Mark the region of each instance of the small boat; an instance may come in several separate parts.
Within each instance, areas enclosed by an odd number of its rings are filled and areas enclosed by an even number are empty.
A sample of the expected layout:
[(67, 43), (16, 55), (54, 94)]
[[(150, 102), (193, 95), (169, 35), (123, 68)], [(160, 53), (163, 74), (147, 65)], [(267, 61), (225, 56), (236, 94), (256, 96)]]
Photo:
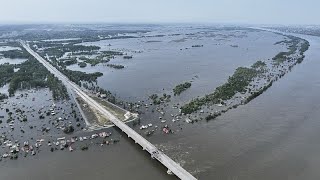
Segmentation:
[(193, 121), (188, 118), (187, 117), (185, 121), (188, 123), (193, 123), (191, 122)]
[(141, 129), (139, 130), (146, 129), (149, 127), (146, 125), (147, 126), (143, 125), (139, 128)]
[(96, 138), (100, 136), (97, 134), (92, 134), (91, 137), (91, 139), (95, 139)]
[(73, 150), (73, 149), (70, 145), (69, 147), (69, 151), (72, 152)]
[(10, 155), (6, 153), (1, 156), (4, 158), (6, 158)]
[(58, 141), (65, 140), (65, 137), (60, 137), (62, 138), (57, 138)]
[(172, 171), (168, 169), (167, 172), (168, 175), (173, 175)]
[(167, 128), (163, 128), (163, 132), (167, 134), (169, 133), (169, 129)]

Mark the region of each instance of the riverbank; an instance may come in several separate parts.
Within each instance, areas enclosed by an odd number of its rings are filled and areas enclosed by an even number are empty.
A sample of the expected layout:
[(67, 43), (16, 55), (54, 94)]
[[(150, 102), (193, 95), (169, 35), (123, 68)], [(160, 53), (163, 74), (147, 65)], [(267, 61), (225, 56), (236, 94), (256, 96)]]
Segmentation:
[[(316, 78), (317, 56), (310, 63), (310, 51), (305, 52), (306, 60), (298, 66), (294, 66), (293, 71), (274, 82), (269, 89), (246, 105), (233, 109), (211, 121), (199, 120), (180, 115), (179, 106), (196, 96), (210, 93), (217, 87), (227, 82), (229, 77), (237, 67), (242, 66), (249, 68), (263, 56), (271, 60), (275, 55), (284, 50), (280, 49), (281, 45), (274, 45), (275, 50), (266, 55), (258, 55), (251, 61), (231, 62), (223, 72), (219, 71), (220, 67), (212, 64), (208, 77), (201, 73), (198, 77), (189, 69), (182, 71), (188, 75), (181, 77), (178, 66), (173, 66), (175, 74), (170, 76), (175, 78), (168, 79), (166, 73), (162, 73), (168, 86), (160, 85), (153, 90), (148, 89), (148, 95), (155, 93), (162, 97), (163, 93), (170, 94), (174, 86), (183, 82), (192, 81), (192, 86), (176, 97), (171, 95), (170, 101), (156, 106), (149, 100), (134, 101), (133, 106), (139, 106), (138, 110), (141, 114), (140, 124), (129, 123), (135, 130), (144, 136), (171, 157), (200, 179), (228, 179), (232, 178), (245, 179), (285, 179), (289, 173), (289, 177), (294, 177), (294, 172), (298, 172), (300, 176), (309, 179), (317, 178), (316, 168), (319, 163), (315, 158), (319, 150), (316, 141), (318, 134), (317, 114), (312, 113), (319, 107), (314, 105), (318, 101), (316, 84), (318, 83)], [(14, 179), (25, 177), (26, 172), (36, 172), (27, 174), (28, 178), (39, 179), (50, 176), (56, 179), (73, 178), (81, 179), (94, 178), (100, 179), (101, 174), (113, 179), (139, 179), (147, 177), (155, 179), (168, 179), (173, 177), (165, 175), (166, 170), (154, 163), (147, 154), (142, 152), (140, 148), (126, 138), (113, 127), (103, 131), (112, 132), (110, 139), (117, 139), (121, 141), (113, 146), (100, 146), (104, 139), (86, 140), (86, 144), (92, 144), (87, 151), (82, 152), (80, 147), (71, 146), (76, 150), (69, 154), (68, 149), (60, 150), (51, 153), (46, 143), (42, 145), (41, 153), (27, 158), (19, 157), (19, 161), (6, 161), (0, 175), (5, 179)], [(128, 81), (121, 90), (136, 93), (134, 78), (141, 82), (137, 91), (143, 91), (145, 85), (152, 86), (152, 82), (141, 79), (144, 75), (129, 76), (125, 71), (142, 72), (130, 63), (127, 69), (109, 76), (110, 81), (115, 81), (114, 76), (123, 73)], [(66, 136), (66, 139), (71, 141), (72, 136), (87, 137), (99, 132), (81, 132), (81, 135), (76, 132), (70, 137), (63, 134), (52, 139), (56, 142), (58, 138)], [(232, 49), (246, 52), (247, 47), (239, 43), (239, 47)], [(307, 172), (300, 168), (306, 163), (313, 167)], [(146, 78), (161, 84), (162, 80), (156, 79), (151, 75)], [(277, 37), (268, 43), (273, 44), (282, 40), (278, 34)], [(135, 170), (130, 174), (122, 173), (124, 169)], [(311, 48), (315, 54), (317, 49), (313, 47), (314, 43), (310, 40)], [(132, 63), (139, 63), (139, 56), (135, 57)], [(203, 84), (210, 82), (212, 87), (203, 87)], [(262, 33), (266, 39), (271, 38), (268, 33)], [(106, 83), (106, 87), (114, 87), (112, 83)], [(144, 133), (152, 131), (156, 131), (150, 136)], [(204, 43), (204, 47), (193, 49), (204, 49), (209, 45)], [(191, 44), (203, 44), (191, 42), (187, 47), (191, 47)], [(307, 80), (300, 74), (307, 75)], [(167, 125), (170, 129), (162, 130)], [(148, 66), (147, 60), (142, 62)], [(253, 57), (249, 52), (246, 56)], [(311, 156), (305, 156), (306, 151)], [(197, 52), (192, 55), (198, 55), (201, 53)], [(33, 164), (32, 170), (28, 165)], [(139, 130), (143, 126), (148, 128)], [(153, 59), (147, 56), (148, 60)], [(218, 104), (216, 108), (222, 105)]]

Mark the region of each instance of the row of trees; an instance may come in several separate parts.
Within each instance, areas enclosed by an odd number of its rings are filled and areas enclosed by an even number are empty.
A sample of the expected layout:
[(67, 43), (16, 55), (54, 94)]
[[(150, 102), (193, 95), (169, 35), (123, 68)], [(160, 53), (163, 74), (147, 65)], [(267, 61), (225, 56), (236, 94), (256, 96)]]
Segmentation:
[(173, 90), (175, 96), (178, 95), (179, 95), (184, 91), (191, 87), (191, 83), (189, 82), (185, 82), (185, 83), (177, 85)]
[(107, 64), (107, 66), (113, 68), (118, 69), (122, 69), (125, 67), (123, 65), (111, 64)]
[(238, 68), (237, 68), (234, 74), (230, 77), (226, 83), (216, 88), (214, 92), (205, 96), (205, 97), (195, 99), (181, 107), (181, 111), (186, 114), (190, 114), (198, 110), (204, 105), (208, 103), (216, 104), (221, 102), (223, 100), (227, 100), (231, 98), (238, 92), (244, 92), (251, 81), (260, 74), (260, 73), (261, 72), (254, 68), (240, 67)]
[(4, 64), (0, 65), (0, 87), (1, 87), (8, 83), (13, 75), (14, 73), (14, 67), (16, 66), (6, 63), (8, 64)]

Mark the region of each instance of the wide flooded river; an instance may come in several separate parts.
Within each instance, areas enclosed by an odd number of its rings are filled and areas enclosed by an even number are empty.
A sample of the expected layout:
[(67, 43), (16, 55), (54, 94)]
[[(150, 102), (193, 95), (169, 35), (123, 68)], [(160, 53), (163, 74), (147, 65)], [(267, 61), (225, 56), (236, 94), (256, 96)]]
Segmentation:
[[(213, 121), (205, 122), (204, 121), (184, 126), (180, 132), (169, 136), (155, 135), (151, 137), (150, 141), (165, 150), (168, 155), (179, 162), (189, 171), (200, 179), (252, 180), (289, 179), (320, 179), (320, 174), (318, 170), (320, 163), (320, 123), (319, 119), (320, 115), (320, 81), (319, 76), (320, 60), (320, 38), (309, 36), (301, 36), (310, 42), (310, 48), (306, 53), (306, 58), (302, 63), (294, 67), (292, 71), (275, 83), (271, 88), (248, 104), (229, 111)], [(8, 180), (23, 179), (37, 180), (48, 179), (70, 179), (85, 180), (92, 179), (96, 180), (105, 179), (176, 179), (166, 174), (166, 170), (157, 162), (152, 159), (136, 145), (123, 135), (119, 144), (103, 149), (95, 146), (88, 151), (84, 152), (77, 151), (73, 153), (63, 152), (44, 152), (40, 155), (33, 158), (23, 159), (16, 161), (9, 161), (5, 164), (1, 164), (0, 173), (0, 179)], [(265, 54), (261, 58), (272, 57), (276, 50), (271, 50), (270, 54)], [(227, 76), (221, 76), (215, 83), (224, 82)], [(250, 65), (252, 62), (243, 62), (235, 65)], [(232, 73), (232, 68), (224, 69), (228, 74)], [(191, 74), (188, 78), (192, 78), (195, 74)], [(205, 78), (205, 74), (199, 77)], [(152, 82), (151, 79), (145, 83)], [(137, 90), (132, 90), (134, 94)]]

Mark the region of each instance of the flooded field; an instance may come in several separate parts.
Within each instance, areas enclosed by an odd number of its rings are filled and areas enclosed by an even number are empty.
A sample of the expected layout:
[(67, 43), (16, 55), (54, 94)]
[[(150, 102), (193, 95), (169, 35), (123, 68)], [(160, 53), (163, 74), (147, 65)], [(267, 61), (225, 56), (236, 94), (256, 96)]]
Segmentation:
[(26, 61), (28, 59), (16, 59), (4, 58), (0, 58), (0, 64), (6, 64), (4, 63), (15, 64), (20, 64)]
[(18, 50), (22, 50), (18, 47), (5, 46), (1, 46), (1, 42), (0, 45), (0, 64), (6, 64), (4, 63), (15, 64), (20, 64), (26, 61), (27, 59), (20, 58), (16, 58), (12, 59), (13, 58), (8, 58), (2, 57), (2, 56), (1, 52), (5, 51)]
[[(0, 52), (3, 51), (15, 50), (19, 50), (21, 48), (17, 47), (4, 46), (0, 46)], [(0, 45), (1, 45), (1, 44), (0, 43)]]
[[(123, 65), (124, 69), (113, 69), (102, 64), (80, 68), (78, 64), (70, 65), (68, 69), (89, 72), (102, 72), (103, 76), (98, 78), (98, 85), (112, 92), (118, 98), (130, 102), (140, 102), (140, 121), (127, 123), (199, 179), (318, 179), (317, 168), (320, 163), (317, 157), (319, 149), (317, 142), (319, 124), (317, 111), (320, 100), (317, 95), (319, 82), (317, 73), (320, 44), (320, 38), (303, 36), (311, 45), (302, 64), (297, 65), (281, 79), (277, 81), (264, 93), (249, 103), (231, 110), (211, 121), (201, 121), (190, 123), (186, 119), (176, 118), (179, 111), (175, 106), (212, 92), (217, 87), (226, 82), (238, 67), (243, 66), (249, 67), (257, 61), (271, 59), (278, 53), (288, 49), (285, 45), (275, 43), (286, 39), (284, 36), (270, 32), (245, 29), (233, 30), (219, 30), (203, 27), (163, 27), (144, 34), (133, 34), (137, 38), (115, 39), (81, 43), (83, 45), (93, 45), (101, 47), (101, 51), (120, 51), (133, 58), (126, 59), (121, 56), (111, 59), (109, 63)], [(116, 128), (94, 132), (99, 133), (106, 131), (111, 134), (109, 141), (117, 140), (113, 146), (108, 146), (100, 139), (95, 139), (81, 143), (96, 144), (87, 151), (66, 152), (68, 150), (51, 152), (46, 142), (38, 156), (22, 157), (17, 161), (7, 160), (0, 162), (0, 179), (17, 179), (21, 178), (34, 179), (101, 179), (102, 176), (111, 179), (176, 179), (166, 174), (166, 170)], [(15, 139), (22, 135), (21, 129), (30, 129), (29, 125), (36, 126), (33, 131), (25, 131), (21, 140), (25, 141), (33, 137), (38, 139), (45, 138), (55, 142), (57, 137), (91, 136), (93, 132), (82, 131), (84, 120), (78, 127), (76, 118), (68, 117), (76, 129), (73, 135), (66, 135), (52, 124), (49, 133), (42, 132), (40, 128), (48, 126), (47, 122), (59, 117), (64, 118), (63, 112), (72, 113), (71, 102), (52, 102), (48, 89), (32, 91), (27, 97), (21, 97), (22, 92), (1, 104), (1, 114), (7, 114), (6, 109), (12, 111), (21, 106), (27, 110), (28, 123), (16, 122), (14, 130), (1, 123), (1, 133), (6, 132), (10, 138)], [(42, 121), (32, 117), (34, 109), (50, 110), (55, 103), (57, 115), (45, 117)], [(169, 102), (156, 106), (150, 103), (149, 95), (164, 93), (172, 96)], [(183, 82), (191, 82), (192, 86), (179, 96), (174, 96), (172, 91), (174, 87)], [(163, 128), (166, 124), (171, 133), (167, 133)], [(79, 144), (75, 149), (81, 149)]]
[[(241, 30), (229, 31), (216, 31), (203, 29), (197, 30), (190, 28), (189, 32), (186, 30), (175, 32), (179, 34), (167, 34), (167, 31), (153, 32), (151, 36), (159, 36), (161, 37), (123, 39), (119, 40), (106, 40), (90, 43), (84, 43), (84, 45), (94, 45), (102, 47), (101, 51), (106, 50), (121, 50), (134, 57), (128, 60), (121, 57), (111, 59), (110, 63), (125, 65), (125, 68), (121, 70), (110, 69), (102, 64), (92, 67), (81, 68), (76, 65), (69, 66), (70, 69), (88, 72), (103, 72), (104, 76), (98, 79), (99, 85), (113, 92), (122, 99), (126, 99), (134, 101), (144, 100), (154, 93), (172, 93), (172, 89), (181, 82), (188, 81), (193, 81), (193, 86), (174, 100), (183, 101), (187, 101), (193, 98), (213, 91), (219, 85), (226, 81), (229, 76), (240, 66), (249, 66), (258, 60), (265, 60), (270, 59), (279, 52), (287, 48), (281, 45), (273, 45), (278, 41), (280, 41), (285, 37), (268, 32), (261, 32)], [(195, 45), (203, 45), (203, 47), (191, 47)], [(237, 45), (237, 47), (232, 47), (232, 45)]]

